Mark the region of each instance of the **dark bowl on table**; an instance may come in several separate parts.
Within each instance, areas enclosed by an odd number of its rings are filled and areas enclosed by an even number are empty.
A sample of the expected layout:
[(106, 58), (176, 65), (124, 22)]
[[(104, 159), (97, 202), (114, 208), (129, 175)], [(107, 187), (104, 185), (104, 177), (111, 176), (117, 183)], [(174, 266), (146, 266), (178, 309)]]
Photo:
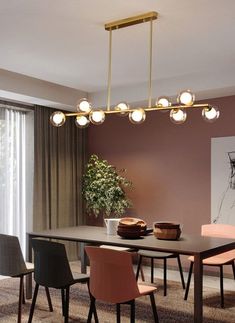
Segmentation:
[(154, 224), (154, 234), (157, 239), (164, 240), (178, 240), (181, 234), (181, 231), (180, 224), (176, 223), (166, 222), (157, 222), (155, 223)]

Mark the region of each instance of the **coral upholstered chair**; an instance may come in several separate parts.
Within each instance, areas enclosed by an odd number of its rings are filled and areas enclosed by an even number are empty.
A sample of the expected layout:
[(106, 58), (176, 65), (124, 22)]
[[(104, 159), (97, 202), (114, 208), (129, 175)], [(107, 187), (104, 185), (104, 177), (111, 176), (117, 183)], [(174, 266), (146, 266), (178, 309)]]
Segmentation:
[(90, 261), (90, 282), (91, 304), (87, 322), (91, 322), (92, 313), (95, 311), (95, 303), (96, 299), (105, 302), (116, 304), (117, 314), (117, 322), (120, 322), (120, 304), (127, 303), (131, 305), (131, 323), (135, 323), (135, 299), (141, 296), (148, 295), (150, 296), (151, 303), (153, 312), (154, 322), (158, 322), (158, 316), (155, 302), (154, 293), (156, 291), (156, 287), (151, 286), (144, 284), (143, 285), (137, 284), (132, 264), (132, 257), (131, 253), (103, 248), (88, 246), (85, 249)]
[[(233, 250), (210, 257), (203, 260), (203, 265), (212, 266), (218, 266), (220, 269), (220, 283), (221, 303), (221, 307), (224, 308), (224, 302), (223, 281), (223, 265), (231, 265), (232, 267), (234, 279), (235, 279), (235, 263), (234, 265), (235, 257), (235, 249)], [(201, 230), (201, 235), (204, 236), (235, 239), (235, 226), (231, 225), (221, 224), (205, 224), (207, 225), (202, 225)], [(192, 256), (188, 258), (191, 262), (189, 270), (189, 274), (184, 299), (187, 300), (190, 284), (193, 267), (194, 261), (194, 257)]]

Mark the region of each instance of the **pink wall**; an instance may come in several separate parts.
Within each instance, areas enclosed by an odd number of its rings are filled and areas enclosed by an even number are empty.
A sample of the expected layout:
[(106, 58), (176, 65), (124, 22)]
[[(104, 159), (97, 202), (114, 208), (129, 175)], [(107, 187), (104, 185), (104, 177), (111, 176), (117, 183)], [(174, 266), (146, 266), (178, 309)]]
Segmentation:
[(191, 233), (199, 233), (201, 225), (210, 222), (210, 146), (212, 137), (235, 136), (235, 96), (216, 99), (208, 100), (208, 102), (219, 107), (221, 114), (219, 120), (211, 124), (202, 120), (200, 110), (189, 111), (186, 123), (182, 125), (176, 125), (170, 122), (168, 113), (160, 112), (152, 112), (147, 114), (146, 121), (141, 125), (132, 125), (127, 118), (115, 116), (108, 116), (104, 124), (100, 126), (90, 126), (88, 133), (88, 154), (94, 153), (107, 160), (118, 168), (127, 168), (127, 178), (133, 181), (134, 189), (129, 195), (133, 201), (133, 209), (128, 211), (125, 215), (132, 215), (145, 219), (150, 227), (154, 221), (171, 220), (182, 223), (184, 232)]

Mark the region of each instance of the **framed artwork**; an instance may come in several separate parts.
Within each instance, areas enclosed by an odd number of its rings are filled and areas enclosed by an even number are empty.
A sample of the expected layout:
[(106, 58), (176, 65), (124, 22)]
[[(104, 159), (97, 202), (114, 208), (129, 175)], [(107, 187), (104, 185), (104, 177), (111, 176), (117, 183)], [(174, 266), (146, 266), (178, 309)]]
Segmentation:
[(211, 223), (222, 223), (235, 225), (235, 135), (230, 137), (226, 137), (212, 138), (211, 141)]

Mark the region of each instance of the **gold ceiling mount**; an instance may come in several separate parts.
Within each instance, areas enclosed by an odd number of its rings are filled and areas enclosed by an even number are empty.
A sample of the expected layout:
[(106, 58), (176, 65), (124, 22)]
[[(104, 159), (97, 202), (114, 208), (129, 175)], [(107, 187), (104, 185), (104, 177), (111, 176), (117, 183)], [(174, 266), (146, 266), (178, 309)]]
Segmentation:
[(148, 22), (152, 20), (156, 20), (158, 17), (158, 13), (153, 11), (147, 13), (135, 16), (130, 17), (112, 22), (105, 24), (105, 30), (109, 31), (112, 30), (123, 28), (138, 24)]
[[(158, 13), (153, 11), (144, 14), (123, 19), (108, 23), (104, 25), (105, 29), (109, 32), (109, 49), (107, 93), (107, 103), (105, 108), (95, 108), (85, 97), (79, 100), (76, 106), (77, 112), (69, 113), (64, 113), (60, 111), (55, 111), (50, 118), (51, 124), (56, 127), (61, 127), (65, 122), (67, 117), (75, 116), (75, 123), (78, 128), (86, 128), (91, 123), (95, 125), (100, 125), (105, 121), (106, 115), (115, 114), (122, 116), (128, 116), (131, 123), (136, 124), (140, 124), (145, 121), (147, 112), (152, 111), (158, 111), (165, 110), (169, 111), (169, 116), (171, 121), (176, 124), (181, 124), (185, 122), (187, 117), (187, 110), (192, 108), (197, 109), (202, 109), (202, 118), (208, 122), (212, 122), (218, 119), (220, 113), (216, 106), (214, 107), (207, 103), (197, 104), (195, 102), (195, 95), (189, 90), (184, 90), (179, 93), (177, 99), (177, 103), (172, 103), (170, 99), (166, 96), (161, 96), (157, 98), (154, 105), (152, 103), (152, 74), (153, 40), (153, 21), (158, 18)], [(147, 106), (132, 108), (130, 106), (127, 102), (123, 101), (111, 106), (111, 94), (112, 62), (112, 32), (119, 29), (143, 23), (145, 22), (149, 22), (149, 46), (148, 87), (148, 102)]]

